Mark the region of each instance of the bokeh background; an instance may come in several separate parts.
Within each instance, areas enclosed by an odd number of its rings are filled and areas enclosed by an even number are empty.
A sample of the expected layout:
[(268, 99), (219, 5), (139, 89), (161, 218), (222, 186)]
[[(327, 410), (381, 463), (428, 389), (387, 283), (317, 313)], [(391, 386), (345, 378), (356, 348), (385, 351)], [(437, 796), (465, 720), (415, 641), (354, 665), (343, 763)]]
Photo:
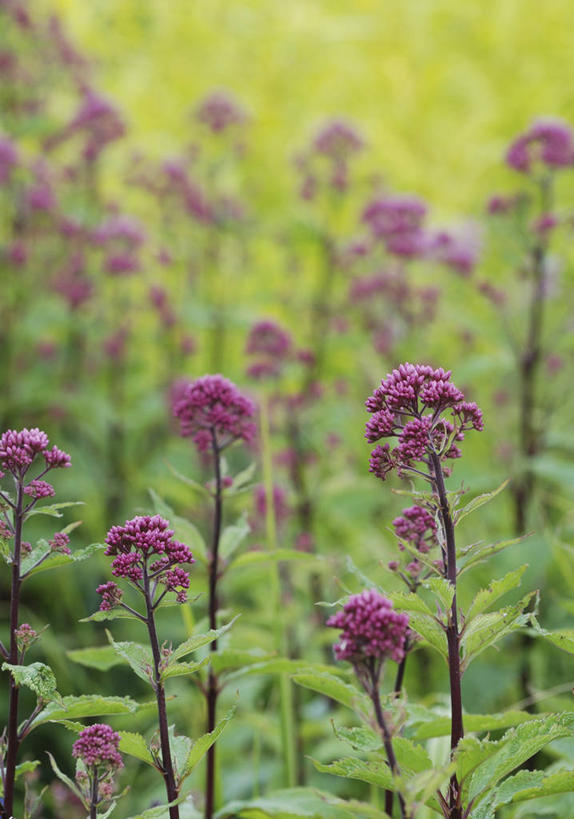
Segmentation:
[[(2, 427), (39, 426), (72, 455), (73, 468), (58, 476), (57, 500), (82, 500), (86, 506), (66, 511), (62, 526), (82, 517), (72, 546), (102, 541), (109, 526), (139, 512), (156, 509), (178, 517), (183, 540), (187, 518), (208, 536), (209, 510), (172, 469), (204, 482), (209, 475), (172, 421), (170, 403), (179, 381), (218, 370), (260, 401), (270, 402), (275, 480), (288, 510), (279, 532), (280, 545), (302, 553), (284, 578), (284, 605), (296, 649), (305, 659), (330, 660), (331, 635), (322, 630), (316, 599), (333, 601), (360, 587), (355, 567), (387, 590), (400, 588), (400, 580), (385, 568), (397, 550), (390, 524), (404, 505), (399, 480), (384, 484), (369, 475), (363, 401), (388, 370), (405, 359), (453, 369), (453, 381), (484, 409), (485, 432), (469, 434), (450, 482), (474, 495), (511, 478), (510, 488), (460, 532), (467, 542), (534, 534), (465, 581), (463, 604), (480, 585), (522, 563), (530, 564), (522, 586), (541, 589), (540, 619), (547, 628), (566, 626), (574, 615), (572, 559), (574, 451), (572, 436), (573, 219), (572, 170), (552, 171), (553, 201), (540, 202), (540, 173), (522, 174), (504, 162), (508, 146), (540, 116), (574, 123), (574, 20), (568, 1), (502, 0), (460, 4), (451, 0), (238, 2), (218, 0), (3, 0), (0, 4), (0, 126), (5, 174), (0, 173)], [(110, 576), (105, 557), (30, 581), (23, 607), (32, 625), (52, 624), (36, 654), (54, 666), (62, 693), (96, 692), (147, 695), (124, 666), (96, 669), (72, 663), (67, 651), (106, 642), (101, 624), (77, 622), (99, 607), (95, 586)], [(571, 708), (572, 667), (569, 656), (517, 637), (473, 666), (464, 679), (467, 708), (475, 713), (514, 706)], [(253, 796), (286, 784), (277, 719), (278, 688), (272, 675), (242, 680), (239, 715), (221, 742), (221, 801)], [(225, 607), (243, 614), (233, 634), (233, 648), (276, 650), (265, 568), (238, 571), (225, 579)], [(316, 773), (304, 754), (328, 761), (340, 754), (324, 699), (301, 693), (298, 781), (377, 802), (377, 792)], [(424, 234), (435, 242), (430, 251), (394, 252), (371, 235), (364, 208), (371, 201), (406, 194), (426, 203)], [(532, 301), (532, 251), (544, 248), (545, 311), (532, 420), (538, 434), (534, 451), (526, 453), (520, 442), (521, 373)], [(254, 325), (269, 318), (287, 330), (294, 351), (271, 380), (250, 378), (246, 341)], [(441, 708), (446, 702), (446, 669), (422, 649), (407, 672), (409, 695)], [(176, 681), (172, 715), (182, 733), (202, 734), (202, 702), (189, 683)], [(116, 815), (127, 816), (161, 798), (161, 787), (130, 762), (124, 778), (133, 788)], [(265, 535), (251, 491), (229, 498), (228, 523), (245, 513), (253, 529), (241, 549), (265, 548)], [(165, 639), (181, 639), (205, 614), (204, 596), (165, 615)], [(200, 121), (201, 105), (216, 91), (238, 116), (221, 130)], [(29, 755), (53, 741), (62, 767), (69, 769), (72, 738), (62, 727), (30, 739)], [(322, 152), (316, 140), (332, 120), (346, 125), (358, 147)], [(63, 819), (82, 814), (51, 784), (43, 814)], [(261, 482), (260, 447), (230, 454), (231, 475), (255, 461), (254, 483)], [(533, 481), (522, 521), (518, 520), (516, 490), (527, 472)], [(549, 758), (574, 761), (574, 748), (564, 741)], [(551, 210), (557, 222), (545, 233), (535, 221)], [(152, 732), (150, 712), (137, 716), (137, 730)], [(508, 203), (498, 211), (488, 203), (496, 193)], [(292, 470), (293, 451), (304, 476), (303, 485)], [(560, 802), (553, 814), (569, 816), (570, 802)], [(205, 578), (197, 568), (196, 592), (204, 592)], [(295, 433), (284, 406), (294, 407)], [(381, 271), (391, 279), (368, 284)], [(50, 783), (44, 767), (37, 782)]]

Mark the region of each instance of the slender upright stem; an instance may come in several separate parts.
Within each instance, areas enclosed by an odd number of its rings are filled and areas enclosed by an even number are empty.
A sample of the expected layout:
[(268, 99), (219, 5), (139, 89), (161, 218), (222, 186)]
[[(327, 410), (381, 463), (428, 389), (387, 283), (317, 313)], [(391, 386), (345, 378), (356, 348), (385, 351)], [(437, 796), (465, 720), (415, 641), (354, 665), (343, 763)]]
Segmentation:
[[(212, 545), (209, 567), (209, 621), (210, 629), (217, 629), (218, 600), (217, 587), (219, 576), (219, 549), (222, 520), (222, 482), (220, 456), (216, 433), (212, 428), (211, 432), (213, 461), (215, 481), (214, 510)], [(215, 793), (215, 743), (207, 751), (206, 770), (205, 819), (212, 819), (214, 811)], [(210, 667), (206, 694), (207, 702), (207, 732), (213, 731), (216, 724), (217, 701), (219, 692), (219, 686), (217, 676)], [(217, 641), (212, 641), (209, 651), (213, 652), (217, 650)]]
[[(9, 664), (18, 665), (18, 649), (16, 632), (18, 627), (21, 584), (21, 557), (23, 514), (23, 483), (20, 479), (17, 484), (17, 497), (13, 517), (14, 539), (14, 549), (12, 561), (10, 613), (10, 637)], [(13, 815), (15, 772), (19, 744), (18, 729), (18, 711), (19, 687), (10, 675), (9, 709), (4, 792), (4, 816), (8, 818)]]
[[(460, 656), (460, 635), (458, 624), (456, 586), (457, 578), (455, 532), (444, 482), (444, 478), (439, 456), (434, 451), (431, 455), (431, 461), (434, 480), (434, 485), (439, 501), (439, 509), (446, 546), (447, 562), (447, 578), (454, 587), (455, 591), (451, 608), (448, 617), (446, 633), (447, 639), (451, 703), (451, 754), (455, 750), (459, 742), (464, 736), (462, 705)], [(462, 815), (460, 804), (460, 789), (456, 774), (450, 780), (449, 795), (450, 819), (461, 819)]]
[(97, 819), (98, 790), (98, 777), (96, 768), (94, 767), (91, 783), (90, 802), (90, 819)]
[[(392, 744), (392, 739), (384, 718), (380, 698), (378, 681), (373, 674), (369, 693), (374, 707), (376, 719), (382, 735), (385, 750), (390, 769), (394, 775), (400, 775), (400, 770), (396, 758)], [(393, 791), (386, 791), (385, 800), (385, 810), (391, 817), (392, 813), (392, 803)], [(402, 818), (406, 819), (407, 815), (404, 799), (400, 793), (398, 797)]]
[[(150, 592), (149, 580), (145, 572), (144, 577), (144, 585), (146, 608), (147, 615), (146, 620), (153, 658), (154, 684), (157, 705), (162, 759), (162, 773), (166, 788), (168, 803), (174, 801), (178, 796), (178, 790), (176, 785), (170, 746), (165, 691), (164, 685), (161, 679), (161, 654), (155, 622), (152, 596)], [(179, 819), (179, 807), (175, 805), (169, 808), (170, 819)]]

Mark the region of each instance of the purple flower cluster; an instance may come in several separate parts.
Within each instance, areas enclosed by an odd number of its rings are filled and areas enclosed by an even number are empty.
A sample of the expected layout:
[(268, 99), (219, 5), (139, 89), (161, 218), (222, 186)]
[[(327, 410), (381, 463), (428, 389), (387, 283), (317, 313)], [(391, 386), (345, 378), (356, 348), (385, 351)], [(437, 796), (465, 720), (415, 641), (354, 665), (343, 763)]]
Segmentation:
[(40, 499), (54, 496), (55, 492), (54, 487), (49, 483), (43, 480), (33, 479), (28, 485), (24, 487), (23, 492), (35, 499)]
[(335, 161), (341, 162), (363, 149), (365, 144), (363, 138), (352, 123), (342, 118), (336, 118), (327, 122), (320, 130), (314, 139), (313, 146), (316, 152), (324, 155)]
[(200, 452), (206, 452), (214, 442), (219, 450), (238, 440), (249, 442), (253, 440), (256, 432), (256, 426), (252, 420), (256, 410), (254, 403), (240, 392), (234, 383), (219, 375), (205, 375), (193, 382), (183, 385), (178, 391), (178, 395), (173, 405), (173, 415), (180, 420), (180, 432), (183, 437), (191, 437)]
[(245, 351), (248, 356), (254, 357), (254, 361), (248, 366), (247, 375), (257, 380), (261, 380), (272, 377), (277, 377), (281, 374), (282, 368), (293, 352), (293, 342), (290, 334), (276, 323), (270, 320), (263, 320), (253, 325), (248, 336)]
[[(420, 461), (427, 462), (431, 455), (436, 454), (442, 459), (460, 457), (460, 451), (454, 442), (464, 440), (464, 431), (470, 429), (483, 430), (482, 413), (476, 404), (464, 401), (464, 395), (450, 380), (451, 372), (425, 365), (413, 365), (405, 362), (386, 377), (366, 402), (367, 409), (372, 415), (366, 425), (365, 437), (372, 444), (383, 438), (398, 438), (398, 444), (392, 451), (388, 443), (378, 445), (371, 454), (370, 471), (384, 481), (388, 472), (396, 468), (401, 475)], [(442, 416), (447, 412), (450, 416), (450, 420)]]
[(111, 610), (120, 604), (123, 592), (115, 582), (110, 581), (97, 587), (96, 591), (102, 598), (100, 606), (100, 610), (105, 611)]
[[(345, 192), (349, 184), (349, 165), (350, 159), (364, 148), (364, 140), (353, 124), (345, 119), (335, 118), (325, 123), (321, 128), (306, 151), (296, 157), (295, 166), (302, 175), (302, 183), (300, 189), (300, 194), (303, 199), (310, 200), (314, 199), (319, 189), (321, 183), (325, 182), (330, 189), (340, 193)], [(325, 161), (327, 165), (327, 175), (324, 179)]]
[(559, 119), (551, 118), (541, 118), (534, 121), (526, 131), (518, 136), (510, 146), (506, 154), (506, 162), (513, 169), (523, 173), (530, 173), (537, 163), (541, 163), (549, 169), (557, 169), (566, 167), (574, 164), (574, 140), (572, 131), (568, 125)]
[[(11, 430), (5, 431), (0, 438), (0, 464), (17, 478), (22, 478), (38, 455), (43, 455), (46, 465), (45, 471), (54, 468), (62, 468), (71, 466), (70, 456), (55, 446), (48, 450), (49, 440), (46, 433), (37, 428), (29, 429), (25, 428), (19, 431)], [(30, 491), (26, 492), (36, 498), (34, 492), (38, 491), (37, 497), (45, 497), (54, 492), (43, 494), (49, 485), (42, 481), (35, 480), (30, 485)]]
[(119, 769), (124, 766), (119, 751), (120, 735), (107, 724), (96, 723), (82, 730), (79, 735), (78, 740), (74, 743), (72, 752), (74, 757), (81, 760), (87, 768), (103, 766), (107, 769)]
[[(187, 546), (173, 539), (174, 533), (169, 527), (168, 521), (158, 515), (153, 516), (138, 516), (128, 521), (122, 526), (113, 526), (109, 531), (106, 538), (107, 549), (104, 554), (115, 557), (112, 563), (112, 572), (114, 576), (127, 579), (137, 584), (147, 576), (148, 580), (152, 580), (165, 585), (167, 590), (176, 592), (178, 602), (186, 602), (186, 592), (189, 587), (189, 573), (181, 568), (178, 564), (190, 564), (194, 562), (191, 552)], [(110, 584), (105, 584), (97, 589), (103, 598), (100, 608), (104, 610), (111, 608), (113, 599), (119, 600)], [(153, 563), (147, 564), (149, 559), (154, 559)]]
[(342, 609), (327, 620), (327, 626), (342, 630), (339, 642), (334, 647), (335, 657), (340, 660), (347, 660), (355, 664), (371, 659), (383, 659), (389, 657), (397, 662), (401, 662), (405, 655), (405, 645), (408, 629), (409, 619), (407, 614), (394, 611), (392, 602), (372, 588), (356, 595), (352, 595)]
[[(432, 514), (421, 506), (416, 505), (403, 509), (402, 513), (392, 522), (396, 534), (399, 539), (399, 551), (405, 552), (405, 542), (409, 544), (422, 554), (427, 554), (434, 547), (438, 545), (437, 534), (437, 525)], [(409, 552), (409, 559), (404, 568), (408, 576), (415, 579), (415, 583), (406, 576), (401, 575), (411, 588), (416, 588), (416, 580), (419, 576), (423, 568), (423, 564), (417, 559), (413, 559)], [(397, 560), (392, 560), (387, 566), (393, 571), (399, 570), (401, 563)], [(441, 561), (437, 561), (437, 565), (441, 565)]]
[(232, 126), (241, 124), (246, 120), (246, 116), (245, 112), (229, 93), (221, 91), (215, 91), (205, 98), (198, 106), (196, 110), (196, 116), (199, 122), (203, 123), (215, 134), (223, 133)]
[(362, 219), (369, 227), (374, 237), (383, 241), (387, 252), (400, 257), (412, 258), (424, 255), (429, 245), (429, 240), (424, 228), (424, 221), (427, 214), (427, 205), (420, 199), (414, 196), (404, 195), (392, 195), (378, 198), (370, 202), (363, 211)]

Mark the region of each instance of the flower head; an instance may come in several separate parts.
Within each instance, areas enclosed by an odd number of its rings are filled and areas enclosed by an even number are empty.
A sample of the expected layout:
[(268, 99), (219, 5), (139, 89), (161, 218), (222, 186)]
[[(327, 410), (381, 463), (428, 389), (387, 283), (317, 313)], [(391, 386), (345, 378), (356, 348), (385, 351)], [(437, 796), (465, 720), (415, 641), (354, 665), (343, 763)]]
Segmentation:
[(87, 768), (95, 766), (102, 766), (108, 769), (122, 769), (123, 764), (119, 750), (120, 735), (112, 729), (109, 725), (97, 723), (85, 728), (80, 732), (78, 740), (74, 743), (72, 752), (74, 757), (81, 760)]
[(220, 375), (207, 375), (183, 386), (178, 392), (178, 396), (173, 405), (174, 416), (179, 419), (181, 435), (193, 439), (199, 451), (204, 452), (208, 450), (214, 438), (219, 449), (239, 440), (249, 442), (254, 438), (256, 427), (252, 419), (255, 414), (255, 406), (252, 401), (242, 394), (232, 382)]
[(530, 173), (535, 163), (539, 162), (551, 169), (562, 168), (574, 164), (574, 140), (571, 128), (561, 120), (556, 118), (541, 118), (534, 121), (526, 131), (518, 136), (510, 146), (506, 154), (506, 162), (513, 169), (523, 173)]
[(370, 471), (383, 480), (396, 467), (400, 474), (413, 468), (415, 463), (422, 461), (426, 463), (435, 455), (442, 459), (460, 457), (460, 451), (454, 442), (464, 440), (464, 431), (470, 429), (483, 430), (482, 413), (475, 403), (465, 401), (463, 393), (450, 381), (451, 372), (425, 365), (415, 365), (404, 363), (387, 375), (380, 385), (366, 401), (366, 407), (373, 417), (367, 422), (365, 436), (371, 444), (383, 438), (398, 438), (397, 446), (392, 450), (389, 444), (379, 445), (371, 453)]
[(215, 91), (206, 97), (198, 106), (196, 110), (196, 116), (198, 120), (209, 128), (214, 134), (222, 133), (227, 130), (232, 126), (241, 124), (246, 120), (246, 116), (245, 112), (229, 93), (222, 91)]
[(359, 594), (352, 595), (342, 609), (327, 620), (327, 626), (342, 630), (339, 641), (334, 647), (336, 659), (347, 660), (355, 664), (371, 660), (381, 660), (388, 657), (400, 663), (405, 655), (405, 643), (407, 635), (409, 619), (407, 614), (394, 611), (392, 602), (373, 589), (368, 589)]
[[(145, 576), (165, 585), (169, 591), (177, 591), (179, 603), (185, 601), (185, 592), (189, 587), (189, 573), (178, 564), (192, 564), (194, 560), (188, 547), (174, 539), (174, 531), (170, 529), (168, 521), (158, 515), (153, 516), (138, 516), (128, 521), (122, 526), (113, 526), (109, 531), (106, 538), (107, 549), (104, 554), (115, 557), (112, 563), (112, 575), (139, 583)], [(97, 590), (104, 597), (100, 608), (107, 609), (120, 602), (113, 584), (105, 584)]]

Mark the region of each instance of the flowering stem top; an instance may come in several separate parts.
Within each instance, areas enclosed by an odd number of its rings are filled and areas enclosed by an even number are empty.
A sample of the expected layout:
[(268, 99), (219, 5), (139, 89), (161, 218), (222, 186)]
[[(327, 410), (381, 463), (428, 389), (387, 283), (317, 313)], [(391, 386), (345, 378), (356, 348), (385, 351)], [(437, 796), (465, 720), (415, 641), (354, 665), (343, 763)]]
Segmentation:
[[(371, 454), (370, 471), (383, 480), (394, 469), (401, 478), (413, 473), (430, 482), (434, 498), (428, 502), (428, 511), (437, 515), (441, 525), (439, 539), (443, 554), (442, 573), (454, 588), (452, 605), (447, 614), (445, 628), (448, 651), (451, 703), (451, 752), (455, 749), (464, 735), (462, 709), (460, 654), (461, 633), (458, 623), (456, 587), (457, 575), (454, 524), (445, 484), (445, 476), (450, 470), (444, 466), (445, 461), (460, 457), (461, 452), (457, 444), (464, 439), (464, 434), (468, 429), (483, 430), (482, 413), (475, 403), (465, 401), (464, 395), (450, 380), (451, 372), (429, 366), (404, 363), (386, 377), (366, 402), (367, 409), (372, 415), (366, 426), (365, 438), (372, 444), (384, 438), (396, 439), (397, 443), (392, 449), (388, 443), (378, 444)], [(460, 786), (454, 775), (449, 786), (448, 802), (450, 819), (459, 819), (462, 815)]]

